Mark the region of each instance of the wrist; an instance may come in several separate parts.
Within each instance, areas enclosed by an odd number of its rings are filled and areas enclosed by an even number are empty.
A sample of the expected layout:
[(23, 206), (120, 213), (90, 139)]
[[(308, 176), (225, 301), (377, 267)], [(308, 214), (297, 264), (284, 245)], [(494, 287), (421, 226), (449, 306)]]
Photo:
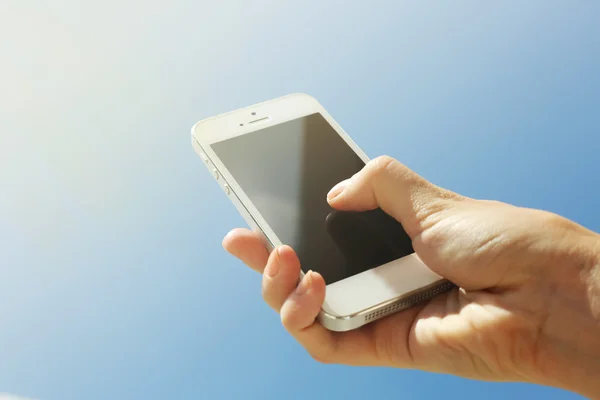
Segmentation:
[(539, 367), (546, 372), (542, 375), (548, 379), (546, 383), (579, 393), (590, 398), (600, 398), (600, 359), (600, 235), (578, 228), (566, 234), (563, 241), (562, 255), (552, 267), (548, 297), (548, 318), (541, 330), (545, 343), (549, 344), (545, 351), (546, 356), (540, 360), (547, 364)]

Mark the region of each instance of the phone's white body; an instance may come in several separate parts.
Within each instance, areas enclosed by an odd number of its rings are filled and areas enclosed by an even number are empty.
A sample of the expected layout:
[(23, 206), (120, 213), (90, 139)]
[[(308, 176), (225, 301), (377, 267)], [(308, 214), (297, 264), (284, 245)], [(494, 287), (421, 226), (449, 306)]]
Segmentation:
[[(451, 283), (433, 272), (414, 253), (407, 256), (328, 285), (325, 300), (318, 318), (320, 323), (328, 329), (336, 331), (345, 331), (353, 329), (426, 300), (453, 287)], [(261, 215), (213, 150), (211, 144), (259, 130), (271, 125), (278, 124), (319, 112), (365, 163), (370, 160), (367, 156), (342, 129), (319, 103), (311, 96), (304, 94), (293, 94), (206, 119), (195, 124), (192, 129), (192, 145), (221, 187), (253, 230), (262, 233), (265, 245), (270, 251), (275, 247), (283, 244), (278, 237)]]

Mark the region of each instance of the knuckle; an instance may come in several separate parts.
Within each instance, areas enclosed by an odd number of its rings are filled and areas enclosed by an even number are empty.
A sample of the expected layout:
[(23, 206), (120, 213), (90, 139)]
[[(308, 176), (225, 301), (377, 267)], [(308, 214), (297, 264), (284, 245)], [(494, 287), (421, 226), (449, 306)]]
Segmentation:
[(267, 276), (263, 276), (261, 287), (261, 295), (264, 301), (268, 303), (270, 298), (270, 287)]
[(572, 230), (575, 225), (573, 222), (555, 213), (549, 211), (532, 209), (517, 209), (522, 213), (522, 217), (528, 219), (532, 224), (540, 230), (546, 232), (555, 232), (562, 234), (567, 231)]
[(267, 302), (268, 297), (267, 296), (267, 291), (264, 284), (261, 287), (261, 294), (263, 301)]
[(369, 162), (370, 168), (375, 175), (380, 175), (388, 173), (398, 168), (401, 164), (397, 160), (392, 157), (385, 155), (376, 158)]
[(569, 220), (555, 213), (547, 211), (542, 211), (538, 214), (540, 215), (540, 219), (544, 225), (548, 225), (554, 227), (563, 229), (567, 229), (572, 227), (573, 223)]
[(281, 323), (285, 329), (289, 332), (291, 331), (290, 326), (291, 328), (291, 320), (290, 315), (287, 309), (287, 305), (288, 304), (284, 303), (281, 310), (280, 315), (280, 319)]
[(372, 180), (391, 180), (393, 181), (399, 179), (404, 181), (414, 179), (413, 175), (410, 170), (397, 160), (392, 157), (384, 155), (385, 156), (380, 156), (372, 160), (368, 165), (367, 176)]

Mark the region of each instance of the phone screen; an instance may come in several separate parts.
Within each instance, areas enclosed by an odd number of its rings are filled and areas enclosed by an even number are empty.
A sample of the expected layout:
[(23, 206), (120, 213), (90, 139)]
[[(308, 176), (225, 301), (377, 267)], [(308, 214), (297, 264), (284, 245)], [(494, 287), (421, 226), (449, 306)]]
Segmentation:
[(303, 271), (312, 270), (321, 273), (327, 285), (413, 253), (411, 240), (397, 221), (379, 209), (363, 212), (343, 212), (334, 210), (326, 200), (326, 195), (335, 184), (350, 177), (362, 169), (365, 164), (320, 113), (316, 113), (212, 144), (214, 151), (280, 240), (294, 248), (300, 259)]

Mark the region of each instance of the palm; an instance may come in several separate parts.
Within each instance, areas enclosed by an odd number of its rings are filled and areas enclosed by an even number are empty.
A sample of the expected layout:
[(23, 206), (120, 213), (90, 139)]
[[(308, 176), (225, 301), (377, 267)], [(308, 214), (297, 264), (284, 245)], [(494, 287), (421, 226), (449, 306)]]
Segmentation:
[[(386, 349), (391, 363), (397, 366), (411, 366), (430, 371), (447, 372), (467, 377), (487, 380), (510, 379), (523, 379), (536, 356), (535, 351), (543, 315), (540, 311), (543, 301), (523, 274), (514, 274), (515, 260), (526, 263), (535, 244), (522, 240), (519, 229), (513, 229), (504, 222), (508, 217), (521, 221), (528, 216), (519, 209), (501, 204), (490, 204), (486, 202), (470, 202), (464, 206), (441, 212), (420, 223), (426, 228), (414, 239), (416, 252), (432, 269), (451, 279), (462, 287), (439, 296), (419, 307), (378, 322), (372, 329), (375, 334), (373, 339), (380, 342), (374, 348)], [(479, 204), (489, 213), (489, 207), (495, 208), (491, 218), (481, 219)], [(519, 375), (511, 376), (511, 372), (519, 371)], [(536, 230), (535, 226), (529, 225), (530, 230)]]
[(490, 380), (506, 379), (508, 370), (507, 365), (517, 365), (519, 360), (513, 359), (516, 351), (528, 350), (522, 347), (523, 343), (512, 342), (506, 338), (507, 331), (517, 328), (520, 323), (510, 310), (498, 307), (499, 300), (495, 295), (483, 292), (469, 293), (456, 289), (437, 297), (426, 304), (377, 322), (372, 327), (364, 329), (369, 331), (376, 348), (380, 350), (379, 358), (386, 358), (391, 366), (415, 368), (436, 372), (445, 372), (471, 378)]

